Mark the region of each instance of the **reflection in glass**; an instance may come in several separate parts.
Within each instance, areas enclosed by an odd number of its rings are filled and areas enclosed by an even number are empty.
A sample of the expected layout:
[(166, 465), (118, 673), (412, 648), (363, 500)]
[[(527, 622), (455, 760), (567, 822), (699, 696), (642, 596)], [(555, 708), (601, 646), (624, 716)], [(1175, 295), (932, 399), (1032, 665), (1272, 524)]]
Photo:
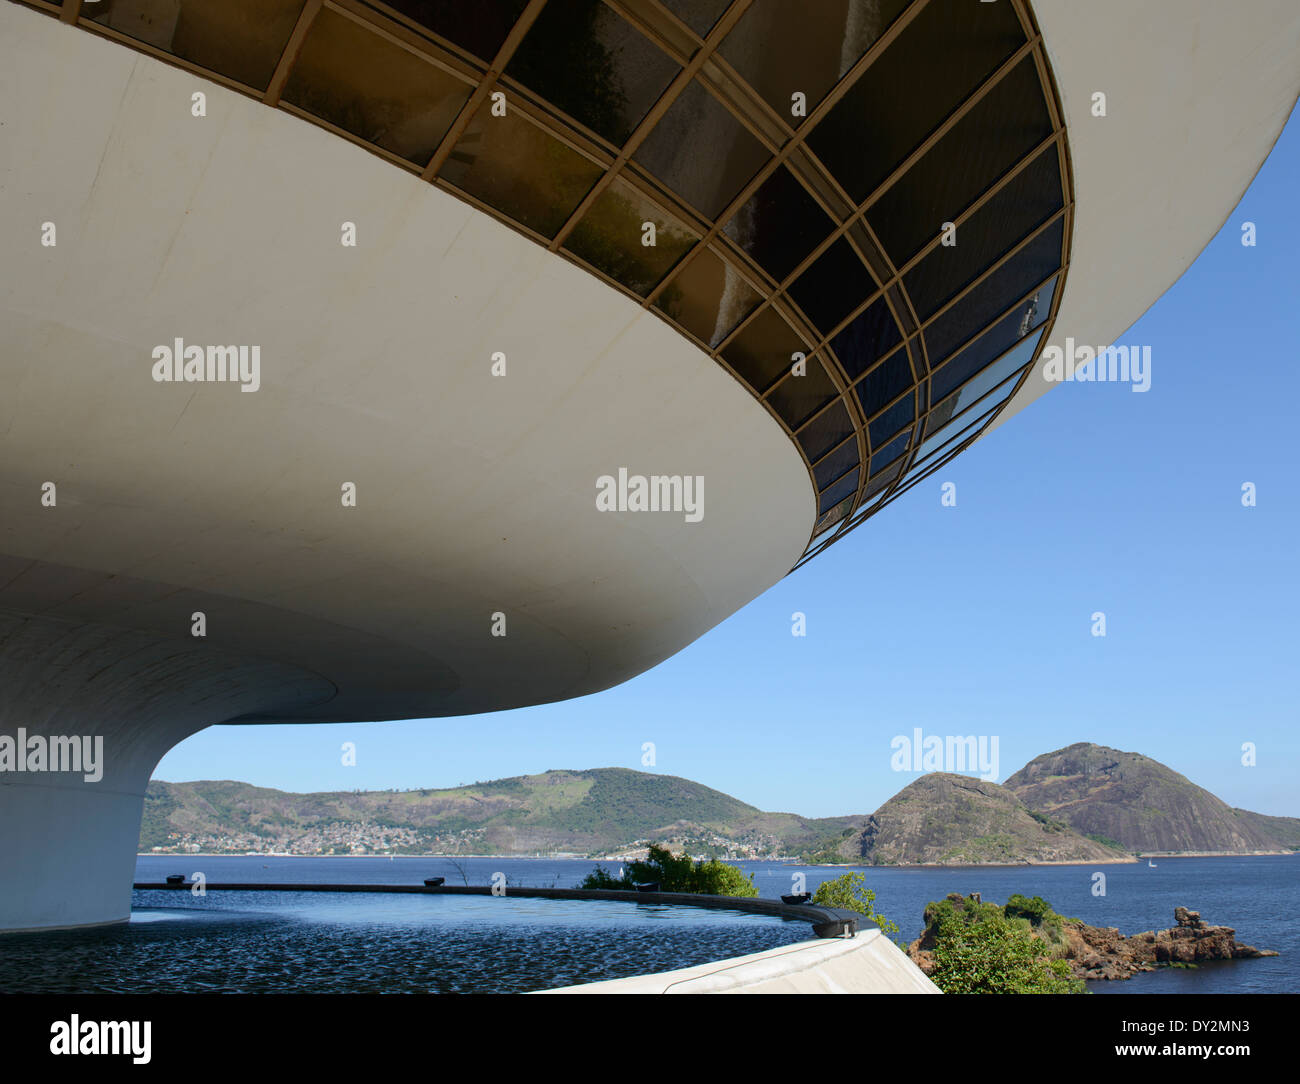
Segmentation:
[(833, 174), (854, 201), (860, 203), (1026, 39), (1012, 3), (928, 3), (842, 97), (808, 137), (808, 145)]
[(843, 500), (821, 518), (814, 529), (814, 537), (823, 533), (843, 520), (852, 506), (853, 496), (851, 495)]
[(137, 0), (133, 3), (119, 3), (83, 4), (81, 16), (194, 64), (262, 91), (267, 88), (305, 0)]
[(1063, 219), (1059, 219), (1022, 248), (931, 323), (923, 332), (932, 368), (947, 357), (973, 334), (974, 330), (985, 326), (1007, 308), (1009, 300), (1023, 296), (1061, 267), (1061, 247), (1064, 226)]
[(787, 168), (783, 166), (775, 170), (726, 224), (723, 231), (744, 250), (779, 283), (831, 232), (834, 223)]
[[(565, 241), (564, 247), (641, 296), (646, 295), (698, 240), (695, 234), (617, 176), (596, 198)], [(654, 226), (654, 245), (644, 244), (648, 224)]]
[[(828, 92), (871, 47), (907, 5), (908, 0), (821, 0), (807, 5), (786, 0), (755, 0), (721, 44), (719, 53), (792, 128), (801, 124)], [(794, 112), (795, 94), (803, 95), (803, 111)]]
[(1004, 318), (932, 373), (931, 402), (939, 402), (961, 384), (1009, 349), (1025, 335), (1042, 325), (1050, 312), (1057, 279), (1053, 278)]
[(710, 219), (715, 219), (770, 157), (763, 145), (740, 124), (738, 120), (697, 82), (691, 82), (673, 104), (633, 155), (633, 160), (665, 184), (668, 188)]
[(505, 73), (613, 143), (621, 146), (680, 69), (677, 64), (600, 0), (567, 0), (545, 6), (506, 68)]
[(955, 395), (951, 396), (953, 415), (969, 406), (998, 384), (1011, 373), (1020, 369), (1035, 357), (1042, 332), (1028, 336), (994, 363), (988, 366), (975, 377), (966, 383)]
[(386, 4), (442, 37), (487, 62), (491, 62), (503, 44), (509, 32), (526, 6), (527, 0), (383, 0)]
[(735, 372), (761, 395), (780, 377), (791, 370), (794, 360), (792, 355), (797, 352), (807, 354), (807, 345), (774, 308), (768, 306), (750, 321), (722, 351), (722, 356)]
[(817, 357), (807, 359), (805, 375), (789, 375), (766, 396), (768, 402), (780, 417), (792, 430), (796, 429), (813, 414), (838, 394), (837, 389)]
[(517, 110), (508, 110), (505, 116), (492, 116), (490, 100), (482, 105), (441, 169), (440, 178), (548, 238), (556, 233), (602, 173), (601, 168), (526, 120)]
[(728, 6), (730, 0), (662, 0), (663, 4), (696, 33), (701, 37), (705, 37)]
[(283, 93), (283, 98), (309, 113), (412, 162), (426, 164), (470, 93), (470, 87), (433, 65), (329, 9), (322, 9), (314, 20)]
[(655, 306), (710, 347), (716, 347), (761, 300), (761, 296), (739, 273), (736, 268), (709, 249), (702, 249), (692, 256), (655, 300)]
[(855, 494), (859, 485), (860, 468), (854, 468), (850, 473), (844, 476), (821, 494), (819, 502), (819, 509), (824, 512), (828, 510), (847, 496)]
[[(875, 202), (867, 212), (868, 220), (896, 266), (900, 267), (937, 236), (943, 222), (953, 220), (1053, 131), (1032, 57), (1026, 57)], [(995, 233), (1004, 248), (1007, 240), (1022, 236), (1061, 206), (1059, 171), (1054, 147), (1047, 149), (1052, 156), (1051, 169), (1020, 195), (1030, 202), (1025, 208), (1010, 200), (1006, 209), (1013, 218), (989, 220), (988, 232)], [(967, 245), (968, 224), (958, 230), (958, 251)], [(1018, 226), (1013, 219), (1018, 211), (1022, 222)]]

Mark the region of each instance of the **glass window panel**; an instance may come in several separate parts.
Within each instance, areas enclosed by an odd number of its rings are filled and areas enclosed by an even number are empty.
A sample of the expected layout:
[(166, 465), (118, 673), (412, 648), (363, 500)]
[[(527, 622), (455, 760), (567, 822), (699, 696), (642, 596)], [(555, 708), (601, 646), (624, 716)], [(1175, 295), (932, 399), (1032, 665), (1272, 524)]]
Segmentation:
[[(575, 226), (564, 247), (641, 296), (646, 295), (698, 240), (697, 235), (653, 203), (621, 178), (616, 178), (595, 200)], [(643, 245), (645, 223), (652, 223), (655, 228), (655, 245)]]
[(961, 384), (1009, 349), (1026, 334), (1043, 324), (1050, 312), (1055, 287), (1058, 280), (1054, 278), (1014, 311), (931, 374), (931, 402), (939, 402)]
[(841, 237), (824, 252), (789, 288), (789, 294), (823, 333), (827, 334), (876, 290), (876, 283), (848, 242)]
[[(719, 47), (720, 54), (788, 124), (798, 127), (846, 72), (867, 52), (907, 5), (908, 0), (820, 0), (808, 5), (786, 0), (755, 0)], [(791, 114), (794, 94), (803, 93), (806, 106), (804, 117)], [(771, 43), (781, 43), (777, 50)]]
[(815, 462), (855, 431), (847, 411), (842, 402), (837, 402), (816, 417), (796, 434), (796, 438), (810, 462)]
[[(901, 266), (938, 235), (944, 221), (952, 221), (1051, 132), (1052, 127), (1032, 56), (1024, 59), (867, 211), (867, 219), (896, 266)], [(1002, 236), (1021, 236), (1061, 206), (1059, 175), (1054, 163), (1050, 174), (1027, 194), (1035, 204), (1024, 213), (1033, 220), (1013, 234), (1004, 229)], [(959, 248), (966, 241), (964, 227), (959, 230)], [(1055, 149), (1049, 149), (1055, 163)]]
[(988, 421), (996, 411), (1011, 395), (1015, 390), (1020, 374), (1016, 373), (983, 398), (977, 406), (960, 414), (925, 440), (918, 451), (917, 462), (932, 455), (937, 449), (944, 449), (955, 440), (969, 435)]
[(956, 246), (936, 246), (904, 278), (904, 284), (922, 320), (926, 319), (1000, 258), (1005, 250), (1033, 231), (1062, 206), (1057, 154), (1053, 146), (1045, 151), (958, 228)]
[(556, 140), (512, 109), (504, 116), (491, 116), (491, 102), (486, 100), (480, 108), (441, 169), (440, 178), (546, 237), (553, 236), (603, 172), (600, 167)]
[(914, 382), (912, 371), (906, 351), (900, 350), (879, 365), (856, 385), (856, 391), (864, 412), (869, 419), (890, 403)]
[(563, 3), (549, 3), (532, 26), (507, 67), (507, 74), (613, 143), (621, 146), (680, 69), (678, 65), (600, 0), (567, 0)]
[(805, 375), (788, 375), (770, 394), (766, 399), (778, 415), (794, 431), (813, 414), (838, 394), (838, 390), (818, 358), (810, 358), (807, 362)]
[(470, 87), (404, 49), (328, 9), (321, 10), (314, 21), (285, 88), (283, 98), (311, 114), (414, 163), (426, 164), (470, 94)]
[(915, 420), (915, 393), (909, 393), (887, 409), (869, 424), (868, 430), (871, 448), (879, 448), (886, 444), (904, 427), (910, 427)]
[(730, 0), (662, 0), (663, 4), (696, 33), (701, 37), (705, 37), (729, 4)]
[(862, 374), (883, 355), (900, 342), (901, 336), (885, 298), (880, 297), (855, 318), (832, 340), (832, 347), (851, 381)]
[(907, 449), (911, 435), (910, 429), (896, 438), (878, 451), (872, 453), (870, 462), (872, 473), (878, 472), (899, 458)]
[(808, 144), (856, 202), (861, 202), (1025, 40), (1012, 3), (1002, 0), (996, 3), (929, 3), (847, 92), (809, 136)]
[(635, 152), (633, 159), (708, 218), (715, 219), (770, 156), (761, 143), (697, 82), (691, 82)]
[(526, 6), (526, 0), (383, 0), (389, 6), (449, 41), (489, 63), (493, 59)]
[(739, 273), (736, 268), (709, 249), (703, 249), (694, 255), (656, 299), (655, 306), (709, 346), (716, 347), (761, 300), (761, 296)]
[(1035, 357), (1041, 336), (1040, 332), (1028, 336), (996, 362), (988, 366), (973, 379), (969, 380), (956, 394), (950, 397), (953, 402), (953, 413), (964, 409), (997, 385), (1011, 373), (1020, 369)]
[(723, 359), (760, 394), (766, 391), (780, 376), (789, 371), (794, 363), (791, 356), (796, 352), (807, 352), (808, 347), (778, 312), (770, 305), (750, 321), (722, 351)]
[(820, 495), (819, 509), (824, 512), (828, 510), (847, 496), (855, 494), (859, 483), (860, 470), (856, 467)]
[(883, 470), (879, 471), (871, 476), (864, 490), (864, 500), (875, 495), (898, 478), (904, 463), (900, 460)]
[(1061, 266), (1061, 245), (1064, 227), (1063, 219), (1058, 219), (933, 322), (923, 331), (932, 368), (991, 321), (1015, 299), (1023, 295)]
[(817, 463), (814, 468), (815, 481), (818, 489), (824, 489), (848, 470), (859, 465), (858, 442), (856, 435), (849, 438)]
[(304, 4), (304, 0), (138, 0), (134, 3), (85, 4), (80, 15), (210, 71), (216, 72), (256, 89), (266, 90)]
[(835, 224), (788, 169), (782, 166), (772, 174), (726, 224), (723, 231), (751, 256), (778, 282), (782, 282), (812, 250), (831, 233)]
[(965, 408), (953, 411), (953, 419), (945, 425), (937, 424), (937, 418), (932, 415), (927, 421), (925, 429), (927, 443), (945, 431), (950, 434), (958, 431), (1006, 400), (1014, 390), (1024, 369), (1009, 374), (991, 391), (986, 391), (983, 397), (973, 397), (973, 401)]
[(843, 520), (852, 506), (853, 497), (851, 494), (823, 516), (818, 522), (814, 532), (814, 537), (823, 533)]

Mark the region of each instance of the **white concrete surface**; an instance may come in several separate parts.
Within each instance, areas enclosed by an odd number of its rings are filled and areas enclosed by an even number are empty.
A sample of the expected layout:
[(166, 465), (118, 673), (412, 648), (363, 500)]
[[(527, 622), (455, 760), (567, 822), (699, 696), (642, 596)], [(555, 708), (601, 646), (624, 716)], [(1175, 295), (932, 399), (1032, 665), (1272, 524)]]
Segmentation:
[(908, 956), (879, 931), (874, 929), (846, 939), (809, 940), (761, 952), (684, 969), (556, 989), (545, 993), (583, 994), (854, 993), (941, 993)]

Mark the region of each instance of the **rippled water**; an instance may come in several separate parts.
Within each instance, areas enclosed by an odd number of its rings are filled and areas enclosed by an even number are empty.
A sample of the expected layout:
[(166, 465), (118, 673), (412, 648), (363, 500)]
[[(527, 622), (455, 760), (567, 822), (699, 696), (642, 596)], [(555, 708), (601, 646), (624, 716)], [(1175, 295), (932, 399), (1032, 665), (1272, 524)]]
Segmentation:
[(465, 896), (219, 891), (200, 899), (183, 892), (136, 891), (130, 924), (87, 930), (11, 935), (0, 941), (0, 992), (203, 992), (526, 992), (678, 968), (759, 951), (811, 937), (808, 924), (734, 912), (601, 901), (564, 901)]

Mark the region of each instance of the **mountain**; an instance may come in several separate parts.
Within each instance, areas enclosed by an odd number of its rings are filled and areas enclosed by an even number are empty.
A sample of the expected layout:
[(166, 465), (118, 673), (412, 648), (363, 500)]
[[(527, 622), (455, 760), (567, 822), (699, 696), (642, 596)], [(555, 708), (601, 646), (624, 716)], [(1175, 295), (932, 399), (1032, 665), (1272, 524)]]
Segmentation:
[(1238, 811), (1168, 767), (1146, 756), (1088, 743), (1078, 743), (1037, 757), (1005, 781), (1005, 786), (1034, 811), (1061, 820), (1082, 834), (1115, 841), (1133, 852), (1243, 852), (1279, 850), (1281, 843), (1266, 827), (1272, 819)]
[(1129, 860), (1130, 856), (1071, 830), (1058, 820), (1030, 811), (1008, 788), (962, 775), (932, 772), (913, 781), (871, 815), (860, 830), (848, 830), (821, 853), (822, 860), (879, 865), (1080, 862), (1109, 862)]
[(1283, 848), (1291, 850), (1300, 850), (1300, 818), (1263, 815), (1234, 807), (1233, 811), (1237, 817), (1253, 827), (1262, 834), (1276, 840)]
[(760, 857), (785, 854), (829, 833), (864, 820), (860, 817), (808, 819), (785, 813), (766, 813), (721, 792), (682, 778), (615, 768), (580, 771), (557, 770), (440, 790), (291, 793), (230, 781), (150, 782), (146, 796), (139, 849), (217, 853), (280, 852), (311, 854), (385, 853), (400, 854), (456, 854), (609, 853), (649, 839), (679, 843), (698, 853)]

